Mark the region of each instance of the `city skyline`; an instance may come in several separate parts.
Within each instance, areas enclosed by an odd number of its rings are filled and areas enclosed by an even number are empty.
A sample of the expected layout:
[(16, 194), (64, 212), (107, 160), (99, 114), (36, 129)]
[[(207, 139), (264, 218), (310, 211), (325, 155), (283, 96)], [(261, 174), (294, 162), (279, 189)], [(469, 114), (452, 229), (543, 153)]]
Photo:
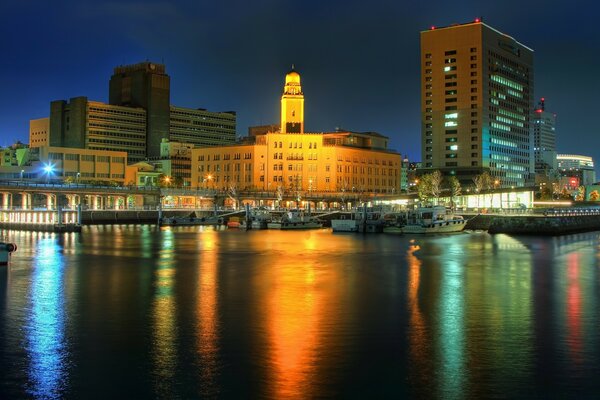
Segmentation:
[[(237, 133), (245, 136), (248, 127), (278, 122), (280, 77), (293, 63), (302, 75), (307, 99), (306, 116), (307, 131), (329, 131), (337, 127), (355, 131), (375, 131), (390, 137), (390, 147), (420, 161), (420, 100), (419, 33), (433, 25), (445, 26), (469, 21), (477, 17), (535, 50), (535, 99), (546, 97), (548, 110), (557, 114), (557, 147), (559, 152), (584, 154), (599, 158), (600, 151), (588, 151), (597, 147), (593, 133), (581, 123), (587, 115), (585, 104), (591, 104), (597, 83), (591, 76), (599, 57), (593, 49), (599, 38), (589, 15), (569, 6), (543, 6), (534, 4), (516, 14), (516, 2), (504, 2), (502, 8), (465, 2), (451, 10), (422, 5), (402, 6), (386, 2), (367, 6), (360, 2), (332, 3), (320, 8), (314, 7), (316, 3), (261, 2), (259, 6), (233, 3), (220, 6), (199, 6), (188, 2), (168, 3), (164, 2), (79, 3), (64, 2), (61, 6), (36, 5), (10, 4), (0, 6), (3, 37), (7, 38), (5, 61), (1, 67), (4, 89), (0, 95), (2, 147), (18, 140), (28, 142), (28, 120), (48, 116), (50, 101), (78, 96), (87, 96), (92, 100), (107, 102), (108, 83), (113, 67), (147, 60), (165, 63), (172, 80), (172, 104), (212, 110), (235, 110), (238, 116)], [(25, 20), (29, 29), (18, 30)]]

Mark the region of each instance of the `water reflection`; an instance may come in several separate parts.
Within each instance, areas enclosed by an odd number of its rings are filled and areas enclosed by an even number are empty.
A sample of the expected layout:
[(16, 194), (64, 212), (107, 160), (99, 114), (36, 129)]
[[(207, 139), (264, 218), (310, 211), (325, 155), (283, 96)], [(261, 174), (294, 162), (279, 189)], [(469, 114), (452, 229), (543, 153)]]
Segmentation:
[(174, 385), (175, 369), (177, 358), (176, 338), (177, 334), (176, 315), (176, 301), (173, 294), (175, 267), (174, 233), (170, 230), (161, 231), (161, 242), (154, 279), (153, 324), (153, 347), (152, 351), (154, 358), (154, 382), (156, 386), (156, 393), (161, 397), (172, 397), (175, 389)]
[(27, 349), (30, 362), (30, 384), (29, 391), (32, 396), (38, 398), (59, 398), (63, 397), (67, 388), (67, 381), (68, 343), (65, 333), (64, 271), (65, 265), (60, 247), (53, 236), (37, 240), (36, 253), (34, 260), (30, 293), (31, 309), (30, 316), (26, 326)]
[(199, 361), (198, 365), (199, 369), (200, 387), (201, 395), (213, 397), (219, 394), (217, 380), (220, 368), (218, 361), (219, 345), (218, 347), (219, 332), (218, 309), (218, 254), (216, 248), (218, 237), (218, 232), (213, 230), (206, 230), (199, 234), (198, 249), (200, 256), (197, 267), (198, 275), (198, 281), (196, 297), (197, 324), (196, 345)]
[(461, 398), (464, 388), (464, 384), (468, 377), (468, 372), (465, 368), (464, 354), (465, 350), (464, 303), (464, 281), (463, 274), (464, 270), (458, 260), (450, 259), (442, 268), (441, 275), (438, 317), (439, 331), (439, 353), (441, 367), (440, 398)]

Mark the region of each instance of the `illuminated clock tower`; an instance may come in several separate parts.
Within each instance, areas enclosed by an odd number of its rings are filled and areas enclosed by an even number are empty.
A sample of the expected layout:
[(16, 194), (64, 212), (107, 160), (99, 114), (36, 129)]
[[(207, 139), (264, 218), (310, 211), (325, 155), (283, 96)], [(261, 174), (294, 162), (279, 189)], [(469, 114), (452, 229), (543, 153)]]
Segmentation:
[(281, 133), (304, 133), (304, 98), (300, 82), (300, 75), (294, 70), (294, 66), (292, 64), (292, 69), (286, 76), (284, 90), (281, 100)]

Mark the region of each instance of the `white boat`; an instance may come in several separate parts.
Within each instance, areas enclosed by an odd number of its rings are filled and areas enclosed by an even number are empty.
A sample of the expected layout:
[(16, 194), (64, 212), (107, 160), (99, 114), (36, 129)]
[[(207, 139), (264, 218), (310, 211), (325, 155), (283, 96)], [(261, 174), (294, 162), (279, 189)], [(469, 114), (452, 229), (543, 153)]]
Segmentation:
[(429, 234), (434, 233), (451, 233), (463, 231), (467, 223), (461, 216), (457, 216), (450, 210), (442, 206), (434, 206), (432, 207), (422, 207), (408, 213), (405, 224), (392, 226), (384, 228), (384, 232), (389, 233)]
[(279, 221), (272, 221), (267, 223), (268, 229), (279, 229), (283, 230), (302, 229), (315, 229), (322, 228), (322, 223), (315, 218), (298, 211), (290, 211), (283, 214)]

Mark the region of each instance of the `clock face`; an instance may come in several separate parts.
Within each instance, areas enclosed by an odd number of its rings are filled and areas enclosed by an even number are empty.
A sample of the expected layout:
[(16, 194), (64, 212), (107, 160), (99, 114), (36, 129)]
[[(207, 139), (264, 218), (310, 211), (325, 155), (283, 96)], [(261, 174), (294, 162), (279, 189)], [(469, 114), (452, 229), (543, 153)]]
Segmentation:
[(154, 64), (150, 64), (150, 69), (153, 70), (155, 69), (155, 65)]

